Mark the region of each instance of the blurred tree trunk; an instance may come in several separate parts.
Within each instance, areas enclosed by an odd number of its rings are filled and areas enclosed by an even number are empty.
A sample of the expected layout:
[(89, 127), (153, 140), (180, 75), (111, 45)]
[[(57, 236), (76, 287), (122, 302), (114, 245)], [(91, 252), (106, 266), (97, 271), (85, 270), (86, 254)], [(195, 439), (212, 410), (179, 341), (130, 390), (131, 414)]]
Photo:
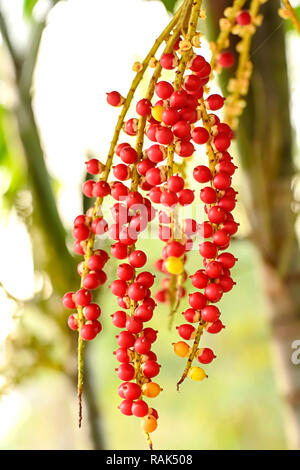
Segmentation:
[[(261, 10), (264, 15), (264, 22), (255, 35), (252, 47), (252, 60), (254, 64), (254, 70), (247, 102), (247, 107), (241, 118), (237, 135), (241, 167), (243, 174), (243, 195), (251, 226), (253, 240), (261, 255), (262, 281), (267, 300), (271, 333), (274, 350), (273, 358), (275, 372), (286, 410), (286, 427), (289, 446), (294, 449), (300, 449), (300, 368), (291, 362), (292, 342), (300, 338), (300, 256), (298, 243), (295, 231), (295, 221), (296, 217), (293, 206), (292, 182), (296, 172), (293, 162), (292, 145), (292, 132), (289, 110), (289, 91), (286, 58), (285, 36), (283, 20), (279, 18), (277, 11), (280, 5), (279, 0), (273, 0), (263, 5)], [(228, 4), (227, 0), (210, 0), (208, 3), (215, 30), (224, 9)], [(227, 80), (223, 75), (222, 82)]]
[[(32, 241), (35, 261), (49, 275), (53, 287), (54, 297), (63, 295), (66, 291), (77, 289), (76, 270), (75, 260), (71, 255), (66, 244), (66, 232), (59, 215), (49, 173), (46, 166), (44, 154), (32, 106), (32, 98), (31, 94), (34, 71), (42, 35), (44, 30), (46, 19), (40, 23), (31, 20), (31, 32), (28, 45), (24, 54), (20, 57), (15, 49), (13, 40), (7, 27), (5, 17), (0, 8), (0, 32), (8, 53), (15, 76), (15, 93), (17, 97), (17, 103), (11, 111), (17, 124), (18, 132), (18, 138), (21, 142), (27, 166), (30, 186), (33, 193), (33, 205), (35, 226)], [(86, 376), (86, 393), (84, 398), (87, 410), (87, 418), (92, 446), (95, 450), (104, 450), (104, 436), (102, 431), (96, 394), (92, 386), (92, 382), (88, 376), (90, 371), (87, 363), (85, 368)], [(63, 315), (59, 311), (53, 313), (53, 317), (62, 328), (72, 344), (71, 355), (65, 358), (65, 373), (77, 390), (77, 370), (72, 359), (77, 347), (77, 338), (67, 329)], [(42, 242), (42, 246), (35, 246), (36, 239), (34, 235), (39, 232), (38, 240)], [(60, 0), (52, 0), (53, 7)], [(74, 406), (76, 406), (76, 400), (74, 394)], [(56, 302), (52, 303), (52, 309)]]

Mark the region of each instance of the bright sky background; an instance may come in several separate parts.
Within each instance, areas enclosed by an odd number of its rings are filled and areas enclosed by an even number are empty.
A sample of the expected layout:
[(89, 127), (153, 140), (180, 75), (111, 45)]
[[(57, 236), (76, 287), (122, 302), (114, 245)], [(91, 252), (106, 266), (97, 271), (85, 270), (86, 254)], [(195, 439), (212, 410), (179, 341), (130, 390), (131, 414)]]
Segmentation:
[[(161, 2), (145, 2), (141, 0), (116, 0), (112, 1), (86, 0), (68, 0), (57, 5), (51, 13), (43, 36), (35, 78), (34, 99), (36, 115), (47, 156), (47, 164), (53, 176), (62, 182), (59, 194), (59, 208), (65, 222), (70, 224), (80, 210), (80, 196), (78, 190), (78, 183), (82, 177), (86, 150), (90, 150), (105, 158), (119, 111), (106, 105), (106, 92), (116, 89), (125, 95), (135, 73), (130, 68), (136, 60), (142, 60), (168, 21), (168, 16)], [(30, 242), (23, 227), (13, 214), (8, 224), (0, 218), (0, 279), (11, 293), (20, 298), (30, 297), (34, 290), (34, 281)], [(293, 35), (288, 42), (290, 72), (292, 79), (292, 118), (294, 123), (299, 122), (300, 96), (300, 67), (298, 62), (299, 39)], [(15, 392), (0, 403), (0, 438), (15, 422), (22, 407), (22, 398)], [(14, 36), (22, 48), (22, 40), (26, 34), (21, 22), (22, 0), (4, 0), (14, 31)], [(13, 313), (12, 305), (0, 290), (1, 318), (0, 345), (12, 327), (13, 323), (8, 312)], [(11, 254), (6, 248), (9, 244), (14, 246), (15, 256), (20, 260), (17, 271), (11, 261)], [(35, 11), (36, 16), (41, 14), (48, 0), (40, 0)]]

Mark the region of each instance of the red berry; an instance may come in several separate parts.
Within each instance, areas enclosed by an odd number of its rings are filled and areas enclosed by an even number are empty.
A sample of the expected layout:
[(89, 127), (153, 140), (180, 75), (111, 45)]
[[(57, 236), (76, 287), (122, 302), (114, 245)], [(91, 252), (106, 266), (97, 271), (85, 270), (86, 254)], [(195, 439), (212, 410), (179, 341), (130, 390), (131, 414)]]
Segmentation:
[(200, 235), (204, 238), (210, 238), (213, 232), (213, 230), (212, 226), (209, 222), (205, 222), (200, 225), (199, 230)]
[(150, 351), (151, 347), (151, 345), (150, 341), (143, 337), (138, 337), (134, 343), (134, 350), (139, 354), (146, 354)]
[(214, 233), (212, 238), (214, 243), (218, 246), (222, 246), (220, 247), (227, 245), (230, 241), (230, 237), (229, 233), (222, 229), (220, 230), (218, 230)]
[(184, 158), (192, 156), (195, 150), (195, 149), (192, 143), (188, 141), (180, 140), (181, 141), (177, 141), (175, 145), (175, 153)]
[(214, 243), (208, 241), (201, 243), (199, 246), (199, 251), (202, 257), (203, 256), (204, 258), (213, 259), (217, 254), (217, 247)]
[(136, 250), (132, 252), (129, 257), (129, 262), (132, 266), (136, 268), (140, 268), (144, 266), (145, 265), (147, 261), (147, 257), (145, 253), (143, 251), (139, 250)]
[(223, 266), (220, 262), (216, 261), (210, 261), (206, 266), (205, 271), (208, 277), (213, 278), (213, 279), (218, 278), (223, 274)]
[(142, 333), (143, 333), (144, 338), (151, 343), (155, 342), (157, 338), (157, 331), (151, 328), (145, 328)]
[(138, 119), (134, 118), (131, 118), (123, 124), (123, 129), (126, 134), (130, 136), (135, 136), (137, 135), (138, 125)]
[(197, 55), (193, 57), (189, 64), (189, 69), (195, 72), (200, 71), (206, 63), (206, 61), (204, 57), (199, 55)]
[(236, 205), (235, 199), (231, 197), (225, 196), (224, 196), (218, 200), (218, 206), (229, 212), (233, 211)]
[(198, 310), (202, 309), (206, 304), (206, 298), (203, 294), (199, 292), (194, 292), (196, 293), (189, 294), (189, 300), (188, 298), (189, 304), (190, 306), (195, 309)]
[(183, 313), (185, 320), (191, 323), (199, 322), (200, 318), (200, 314), (197, 310), (190, 308), (183, 312)]
[(124, 197), (127, 196), (128, 192), (129, 192), (128, 189), (123, 183), (119, 182), (113, 182), (111, 186), (111, 195), (114, 199), (119, 200)]
[(181, 119), (190, 123), (194, 123), (198, 121), (199, 119), (198, 115), (197, 110), (189, 107), (184, 107), (186, 108), (181, 109), (179, 113), (180, 113), (180, 117)]
[(86, 240), (89, 236), (90, 232), (90, 229), (84, 224), (80, 224), (82, 225), (76, 225), (78, 226), (74, 227), (72, 233), (75, 239), (82, 241)]
[(136, 279), (137, 282), (142, 284), (143, 285), (148, 288), (150, 288), (152, 287), (154, 283), (155, 277), (152, 273), (146, 271), (139, 273)]
[(203, 127), (198, 127), (194, 128), (191, 135), (194, 142), (198, 144), (206, 144), (209, 139), (209, 134), (207, 130)]
[(149, 169), (154, 167), (155, 165), (150, 159), (146, 158), (137, 164), (138, 173), (141, 175), (145, 176), (145, 175)]
[(153, 307), (152, 309), (149, 305), (145, 305), (144, 302), (142, 304), (138, 306), (135, 312), (135, 316), (139, 318), (144, 322), (150, 321), (153, 316)]
[(146, 173), (146, 181), (153, 186), (156, 186), (161, 184), (162, 183), (162, 179), (161, 170), (158, 168), (150, 168)]
[(156, 362), (152, 360), (148, 360), (142, 365), (142, 369), (145, 376), (149, 378), (152, 378), (159, 374), (160, 368), (160, 367)]
[(91, 290), (96, 289), (100, 284), (99, 279), (96, 273), (92, 272), (84, 276), (83, 281), (83, 287), (84, 287)]
[(162, 122), (166, 125), (171, 126), (175, 125), (180, 118), (180, 114), (179, 114), (178, 110), (177, 110), (173, 108), (168, 108), (164, 110), (162, 114)]
[(119, 328), (125, 328), (127, 317), (126, 312), (122, 311), (116, 311), (112, 316), (112, 321), (113, 325)]
[(107, 103), (112, 106), (117, 107), (121, 106), (124, 102), (124, 98), (120, 95), (120, 93), (116, 91), (111, 91), (113, 92), (107, 93)]
[(202, 88), (202, 83), (200, 78), (196, 75), (192, 75), (194, 74), (190, 75), (187, 75), (184, 79), (184, 88), (189, 92), (194, 92)]
[(229, 137), (225, 134), (223, 133), (221, 133), (214, 137), (213, 142), (215, 147), (217, 151), (225, 151), (230, 147), (231, 141)]
[(138, 399), (141, 395), (141, 388), (138, 384), (130, 382), (126, 382), (122, 384), (122, 391), (124, 395), (125, 398), (130, 400), (134, 400)]
[[(152, 145), (147, 151), (146, 150), (147, 156), (151, 162), (156, 163), (158, 163), (162, 161), (166, 158), (167, 154), (166, 152), (166, 148), (160, 145), (154, 144), (156, 145)], [(151, 171), (151, 168), (148, 170)], [(156, 169), (154, 170), (158, 170), (159, 171), (160, 170)]]
[(117, 280), (113, 281), (109, 287), (110, 287), (112, 294), (113, 294), (120, 297), (126, 296), (125, 295), (127, 291), (127, 284), (125, 281), (121, 280)]
[(200, 193), (200, 198), (202, 201), (203, 202), (207, 204), (212, 204), (216, 202), (217, 197), (216, 192), (213, 188), (208, 186), (208, 187), (203, 188)]
[(232, 289), (235, 284), (231, 277), (229, 276), (221, 276), (219, 280), (219, 283), (223, 291), (224, 292), (228, 292)]
[(208, 109), (212, 110), (214, 111), (219, 109), (222, 108), (223, 104), (224, 104), (225, 98), (217, 94), (212, 94), (207, 98), (206, 102)]
[(212, 334), (215, 334), (221, 331), (225, 327), (220, 320), (218, 320), (213, 323), (210, 324), (206, 329), (206, 331)]
[(163, 191), (161, 195), (160, 202), (162, 204), (169, 207), (172, 207), (176, 205), (178, 201), (178, 198), (175, 192), (166, 190), (168, 191)]
[(161, 81), (155, 84), (155, 92), (158, 97), (164, 100), (168, 99), (172, 94), (174, 90), (173, 86), (168, 82), (166, 81)]
[(65, 308), (70, 309), (75, 309), (76, 307), (76, 305), (73, 299), (74, 293), (72, 292), (67, 292), (63, 297), (62, 301)]
[(132, 408), (132, 412), (134, 416), (142, 418), (148, 414), (148, 410), (149, 410), (148, 406), (145, 401), (141, 400), (137, 400), (133, 403)]
[(188, 102), (188, 97), (187, 99), (188, 94), (184, 90), (180, 90), (178, 91), (174, 91), (170, 97), (170, 106), (171, 108), (180, 109), (186, 107)]
[(68, 317), (68, 325), (70, 329), (75, 331), (78, 330), (78, 321), (76, 317), (73, 314)]
[(210, 348), (202, 348), (204, 349), (199, 349), (197, 353), (197, 358), (200, 363), (206, 364), (211, 363), (214, 358), (216, 357), (213, 352)]
[(213, 302), (217, 302), (222, 298), (223, 292), (223, 291), (220, 285), (215, 283), (209, 283), (205, 289), (205, 295), (209, 301)]
[(123, 259), (127, 258), (128, 254), (128, 250), (127, 246), (122, 243), (118, 242), (111, 246), (111, 252), (113, 256), (117, 259)]
[(177, 241), (171, 241), (166, 245), (166, 249), (167, 257), (181, 257), (184, 253), (185, 249), (183, 244)]
[(100, 308), (97, 304), (93, 303), (92, 303), (83, 308), (83, 312), (86, 319), (90, 321), (97, 320), (99, 317), (101, 313), (101, 309)]
[(100, 181), (96, 183), (95, 184), (93, 187), (93, 196), (96, 197), (104, 197), (110, 194), (111, 190), (110, 186), (107, 182), (103, 181)]
[(225, 220), (226, 216), (226, 212), (223, 208), (216, 206), (215, 206), (208, 210), (208, 218), (211, 223), (219, 224), (223, 222)]
[(201, 165), (197, 166), (196, 166), (193, 171), (193, 175), (194, 179), (200, 183), (205, 183), (209, 181), (210, 181), (211, 177), (212, 177), (210, 169), (207, 166)]
[(251, 15), (248, 10), (244, 10), (240, 12), (239, 12), (236, 17), (236, 21), (238, 24), (243, 26), (248, 25), (252, 22)]
[(169, 145), (173, 142), (174, 138), (173, 132), (169, 128), (161, 126), (159, 126), (156, 132), (156, 139), (159, 144), (165, 145)]
[(143, 323), (140, 319), (135, 317), (136, 316), (132, 316), (128, 318), (127, 318), (125, 327), (126, 327), (127, 330), (132, 333), (135, 334), (139, 333), (143, 328)]
[(160, 203), (160, 201), (162, 193), (161, 189), (157, 187), (155, 187), (150, 190), (149, 195), (150, 198), (153, 203)]
[(121, 143), (117, 145), (115, 151), (116, 155), (120, 157), (121, 150), (124, 148), (129, 147), (130, 147), (130, 144), (128, 143)]
[(127, 400), (124, 400), (120, 403), (119, 408), (122, 414), (126, 415), (127, 416), (131, 416), (132, 414), (132, 409), (133, 401), (131, 400), (125, 399)]
[(183, 206), (191, 204), (194, 200), (195, 196), (194, 195), (194, 191), (189, 189), (182, 189), (178, 194), (178, 202)]
[(137, 103), (136, 108), (136, 112), (141, 116), (147, 116), (151, 114), (151, 110), (152, 106), (150, 100), (146, 99), (142, 99)]
[(172, 53), (166, 53), (162, 55), (160, 59), (161, 66), (165, 69), (170, 70), (174, 69), (177, 65), (178, 64), (178, 60), (176, 56)]
[(124, 163), (129, 164), (135, 163), (137, 160), (137, 153), (135, 149), (131, 147), (128, 146), (128, 147), (123, 148), (120, 153), (120, 157)]
[(133, 346), (135, 341), (135, 338), (133, 334), (127, 331), (121, 331), (117, 337), (117, 342), (120, 347), (127, 348), (127, 349)]
[(219, 309), (215, 306), (211, 305), (206, 305), (201, 311), (201, 317), (203, 321), (210, 323), (214, 322), (219, 319), (220, 313)]
[(194, 275), (190, 276), (192, 284), (195, 288), (200, 289), (205, 288), (208, 282), (208, 277), (204, 272), (203, 270), (198, 270)]
[(135, 375), (135, 371), (134, 367), (130, 364), (126, 363), (122, 363), (117, 369), (117, 374), (120, 380), (125, 381), (129, 381), (133, 379)]
[(92, 298), (91, 294), (88, 290), (83, 288), (83, 289), (78, 290), (75, 294), (75, 301), (76, 305), (82, 306), (84, 307), (90, 304)]
[(105, 263), (103, 257), (95, 254), (91, 256), (88, 261), (88, 268), (93, 271), (101, 271)]
[(233, 66), (235, 61), (235, 59), (233, 53), (229, 51), (225, 51), (221, 52), (218, 58), (218, 62), (221, 66), (225, 68), (229, 68)]
[(235, 265), (236, 259), (231, 253), (225, 252), (218, 256), (217, 260), (222, 263), (225, 268), (229, 268), (230, 269)]
[(87, 172), (94, 175), (101, 173), (103, 170), (103, 165), (99, 160), (95, 159), (91, 159), (85, 163)]
[(183, 120), (180, 120), (176, 122), (176, 123), (172, 128), (173, 133), (175, 137), (182, 139), (186, 139), (190, 137), (191, 128), (190, 124)]
[(119, 180), (124, 181), (128, 179), (130, 175), (130, 170), (128, 166), (124, 164), (118, 164), (112, 168), (114, 177), (118, 179)]
[(141, 284), (137, 282), (134, 282), (129, 286), (128, 291), (128, 297), (135, 301), (139, 301), (145, 298), (146, 294), (146, 288)]
[(172, 191), (176, 192), (176, 193), (180, 191), (184, 188), (184, 179), (178, 175), (172, 175), (174, 176), (170, 176), (167, 183), (168, 187), (169, 190)]
[(134, 275), (134, 271), (133, 267), (129, 264), (125, 263), (123, 263), (119, 265), (117, 269), (117, 274), (119, 278), (123, 281), (128, 281), (133, 279)]
[(83, 339), (87, 341), (93, 340), (97, 335), (97, 331), (93, 325), (91, 324), (87, 324), (83, 325), (80, 331), (80, 335), (82, 338)]
[(178, 327), (178, 333), (181, 337), (182, 338), (186, 340), (189, 340), (194, 338), (196, 331), (196, 329), (191, 325), (187, 324), (183, 324)]

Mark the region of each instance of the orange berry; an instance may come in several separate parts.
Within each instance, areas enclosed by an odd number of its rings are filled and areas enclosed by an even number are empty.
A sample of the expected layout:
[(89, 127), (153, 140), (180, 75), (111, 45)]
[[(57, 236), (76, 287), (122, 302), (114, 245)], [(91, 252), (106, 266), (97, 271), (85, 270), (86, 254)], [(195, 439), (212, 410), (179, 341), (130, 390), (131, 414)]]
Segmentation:
[(142, 393), (146, 396), (150, 398), (154, 398), (158, 396), (161, 391), (161, 386), (160, 388), (159, 384), (152, 382), (147, 382), (149, 383), (145, 383), (142, 387)]
[(176, 343), (173, 343), (174, 352), (179, 356), (181, 357), (185, 357), (188, 356), (189, 352), (189, 348), (190, 349), (188, 344), (182, 341), (180, 341)]
[(147, 415), (141, 419), (141, 427), (144, 432), (150, 433), (156, 430), (157, 426), (157, 421), (155, 417), (151, 415)]

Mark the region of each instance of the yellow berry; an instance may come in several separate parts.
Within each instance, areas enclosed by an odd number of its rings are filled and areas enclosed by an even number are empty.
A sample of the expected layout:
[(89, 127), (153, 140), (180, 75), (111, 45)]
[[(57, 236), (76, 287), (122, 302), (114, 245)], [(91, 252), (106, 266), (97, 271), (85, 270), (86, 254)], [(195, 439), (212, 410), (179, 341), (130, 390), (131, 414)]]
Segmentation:
[(188, 372), (188, 375), (192, 380), (197, 381), (201, 381), (207, 377), (207, 376), (205, 372), (202, 368), (198, 367), (191, 367)]
[(164, 107), (162, 106), (157, 105), (152, 108), (152, 116), (156, 121), (161, 122), (162, 120), (162, 114), (164, 110)]
[(172, 257), (172, 256), (168, 258), (167, 258), (165, 262), (165, 267), (167, 271), (171, 274), (177, 275), (182, 273), (184, 269), (184, 265), (181, 259), (176, 257)]
[(182, 341), (180, 341), (176, 343), (173, 343), (174, 353), (181, 357), (187, 357), (189, 353), (190, 348), (189, 348), (188, 344)]
[(142, 387), (142, 394), (150, 398), (154, 398), (158, 396), (161, 391), (161, 386), (160, 388), (159, 384), (152, 382), (147, 382), (149, 383), (145, 383)]
[(141, 419), (141, 427), (144, 432), (150, 433), (156, 430), (157, 426), (157, 421), (155, 417), (151, 415), (147, 415)]

